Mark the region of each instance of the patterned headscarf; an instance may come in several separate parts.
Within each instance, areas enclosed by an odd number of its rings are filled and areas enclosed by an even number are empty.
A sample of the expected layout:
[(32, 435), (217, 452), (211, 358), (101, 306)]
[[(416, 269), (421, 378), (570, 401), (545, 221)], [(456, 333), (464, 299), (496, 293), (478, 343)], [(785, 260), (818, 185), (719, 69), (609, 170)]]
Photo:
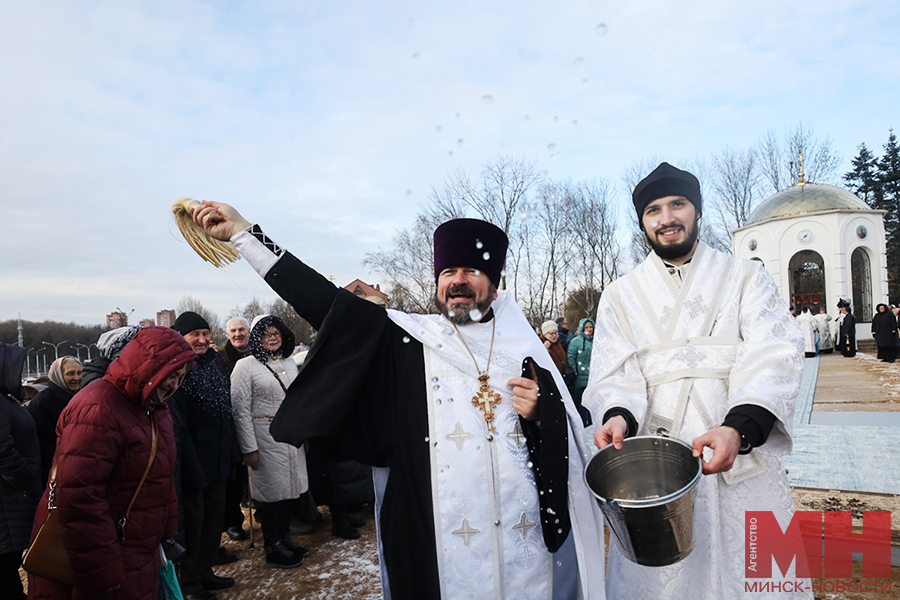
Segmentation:
[(274, 326), (281, 332), (282, 338), (282, 344), (279, 351), (275, 354), (280, 354), (283, 358), (287, 358), (292, 355), (295, 344), (295, 337), (293, 333), (279, 317), (272, 315), (267, 315), (255, 317), (249, 337), (248, 352), (260, 361), (264, 363), (273, 355), (264, 349), (262, 345), (262, 337), (269, 326)]
[(51, 365), (48, 375), (49, 380), (56, 385), (65, 390), (69, 390), (63, 375), (65, 369), (64, 366), (67, 361), (73, 361), (81, 365), (80, 361), (76, 358), (70, 355), (66, 355), (58, 358)]
[(117, 359), (126, 345), (143, 327), (139, 325), (122, 327), (108, 331), (101, 335), (97, 343), (98, 348), (102, 356), (111, 361)]

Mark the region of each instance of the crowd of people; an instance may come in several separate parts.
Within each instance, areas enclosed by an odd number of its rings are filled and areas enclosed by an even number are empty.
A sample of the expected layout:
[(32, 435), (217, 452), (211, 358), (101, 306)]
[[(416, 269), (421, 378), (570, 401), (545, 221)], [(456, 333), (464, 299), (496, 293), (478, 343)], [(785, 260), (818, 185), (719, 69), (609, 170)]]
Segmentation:
[[(185, 598), (208, 600), (235, 581), (215, 574), (215, 567), (238, 559), (221, 548), (223, 536), (246, 541), (245, 514), (261, 526), (266, 567), (296, 569), (311, 553), (291, 537), (318, 517), (317, 504), (329, 504), (333, 535), (354, 540), (364, 522), (349, 515), (349, 505), (372, 501), (375, 510), (382, 587), (386, 598), (682, 598), (715, 600), (744, 597), (744, 510), (772, 511), (781, 524), (791, 521), (792, 501), (781, 457), (791, 450), (792, 417), (805, 352), (855, 352), (855, 318), (844, 301), (837, 324), (824, 311), (813, 317), (806, 307), (795, 319), (763, 266), (722, 254), (698, 240), (703, 203), (697, 178), (664, 162), (633, 189), (635, 216), (653, 251), (635, 270), (606, 287), (595, 318), (582, 318), (573, 330), (564, 316), (541, 324), (538, 337), (510, 293), (499, 288), (508, 242), (505, 232), (485, 221), (454, 218), (434, 231), (435, 316), (394, 312), (336, 287), (227, 204), (205, 202), (191, 210), (194, 223), (213, 239), (231, 242), (254, 270), (318, 332), (311, 350), (297, 354), (293, 332), (275, 315), (229, 319), (224, 349), (213, 348), (208, 321), (195, 312), (181, 313), (172, 327), (125, 327), (105, 333), (98, 342), (101, 357), (85, 365), (69, 355), (53, 361), (46, 390), (21, 407), (24, 348), (0, 344), (0, 498), (6, 526), (0, 526), (0, 597), (25, 598), (18, 575), (22, 552), (53, 510), (76, 577), (71, 585), (30, 573), (28, 598), (160, 598), (161, 569), (174, 560)], [(581, 432), (594, 422), (596, 447), (619, 449), (632, 436), (663, 434), (684, 439), (702, 466), (694, 513), (694, 549), (686, 558), (664, 567), (639, 566), (612, 544), (606, 571), (603, 518), (582, 475), (591, 455)], [(898, 310), (880, 304), (872, 326), (882, 360), (895, 359)], [(811, 599), (812, 593), (797, 586), (777, 597)], [(784, 578), (798, 582), (792, 566)]]
[[(846, 357), (854, 357), (857, 351), (856, 326), (857, 322), (851, 308), (849, 301), (841, 299), (837, 305), (840, 314), (835, 320), (827, 312), (825, 306), (820, 306), (818, 314), (813, 315), (809, 306), (803, 306), (798, 316), (794, 307), (790, 309), (803, 335), (805, 358), (811, 358), (821, 354), (829, 354), (836, 350)], [(871, 331), (877, 347), (877, 358), (882, 361), (891, 363), (895, 362), (900, 342), (898, 334), (900, 319), (900, 307), (879, 303), (872, 318)]]

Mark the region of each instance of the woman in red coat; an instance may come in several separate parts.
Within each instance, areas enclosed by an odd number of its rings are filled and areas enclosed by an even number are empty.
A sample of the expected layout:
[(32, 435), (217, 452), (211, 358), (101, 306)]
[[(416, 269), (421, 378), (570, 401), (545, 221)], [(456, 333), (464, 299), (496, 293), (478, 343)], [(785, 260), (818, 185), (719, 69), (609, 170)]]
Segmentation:
[[(57, 424), (58, 443), (54, 459), (57, 466), (55, 500), (67, 550), (77, 577), (73, 588), (44, 578), (29, 575), (29, 598), (86, 600), (91, 599), (157, 600), (160, 565), (159, 542), (177, 532), (177, 503), (173, 480), (176, 451), (171, 418), (166, 402), (182, 382), (196, 355), (181, 335), (166, 327), (148, 327), (140, 331), (111, 365), (103, 379), (80, 391), (67, 406)], [(158, 447), (153, 463), (133, 505), (123, 531), (117, 532), (117, 522), (124, 516), (151, 457), (152, 419), (158, 423)], [(45, 489), (35, 520), (34, 535), (47, 515), (48, 493)]]

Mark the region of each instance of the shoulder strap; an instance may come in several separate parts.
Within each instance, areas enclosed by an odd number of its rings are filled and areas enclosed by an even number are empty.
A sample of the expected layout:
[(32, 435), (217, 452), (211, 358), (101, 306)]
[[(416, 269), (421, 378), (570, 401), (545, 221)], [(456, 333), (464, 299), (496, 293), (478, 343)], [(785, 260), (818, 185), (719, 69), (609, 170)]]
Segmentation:
[(283, 382), (277, 374), (266, 362), (261, 363), (270, 371), (285, 393), (287, 395), (287, 389)]
[(155, 417), (155, 413), (151, 410), (149, 414), (151, 422), (151, 436), (152, 434), (150, 457), (147, 465), (141, 479), (125, 513), (123, 520), (127, 521), (131, 509), (136, 499), (138, 494), (148, 475), (156, 456), (158, 445), (158, 425)]

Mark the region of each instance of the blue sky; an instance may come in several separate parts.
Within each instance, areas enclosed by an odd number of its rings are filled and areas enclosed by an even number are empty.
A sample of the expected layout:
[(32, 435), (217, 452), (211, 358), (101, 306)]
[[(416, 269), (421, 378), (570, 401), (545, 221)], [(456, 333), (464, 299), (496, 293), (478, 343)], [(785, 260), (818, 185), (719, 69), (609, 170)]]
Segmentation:
[[(220, 271), (201, 261), (180, 239), (168, 209), (181, 196), (229, 202), (308, 263), (343, 285), (358, 277), (378, 283), (361, 263), (364, 254), (389, 245), (393, 230), (410, 226), (419, 204), (458, 167), (472, 172), (501, 153), (528, 158), (555, 180), (605, 178), (619, 186), (622, 169), (652, 154), (673, 162), (752, 145), (769, 130), (781, 133), (801, 122), (833, 140), (845, 172), (861, 141), (878, 153), (900, 107), (900, 4), (892, 1), (626, 2), (459, 1), (449, 2), (84, 2), (7, 2), (0, 4), (0, 210), (5, 228), (0, 244), (0, 319), (63, 320), (91, 325), (118, 306), (143, 319), (191, 294), (225, 318), (235, 305), (274, 296), (243, 261)], [(623, 215), (629, 198), (621, 189)]]

